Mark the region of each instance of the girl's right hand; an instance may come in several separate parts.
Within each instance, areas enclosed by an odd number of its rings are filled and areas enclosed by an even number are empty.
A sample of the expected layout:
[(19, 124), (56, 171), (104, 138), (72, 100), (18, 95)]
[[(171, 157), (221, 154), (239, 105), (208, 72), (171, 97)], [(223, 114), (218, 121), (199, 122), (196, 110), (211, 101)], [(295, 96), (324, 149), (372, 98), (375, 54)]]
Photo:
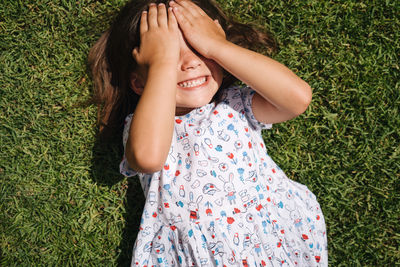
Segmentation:
[(140, 27), (140, 48), (135, 47), (132, 54), (137, 63), (142, 66), (149, 67), (157, 63), (166, 64), (178, 64), (180, 51), (179, 36), (179, 27), (171, 8), (167, 10), (165, 4), (160, 4), (158, 5), (151, 3), (148, 11), (143, 11), (141, 16)]

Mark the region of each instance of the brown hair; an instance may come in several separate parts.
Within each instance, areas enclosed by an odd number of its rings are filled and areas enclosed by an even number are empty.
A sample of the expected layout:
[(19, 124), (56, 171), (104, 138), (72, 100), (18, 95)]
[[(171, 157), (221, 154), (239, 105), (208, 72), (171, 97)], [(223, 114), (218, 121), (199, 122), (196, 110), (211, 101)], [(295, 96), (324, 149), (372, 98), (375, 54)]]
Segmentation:
[[(98, 105), (97, 121), (99, 125), (99, 137), (104, 140), (120, 135), (123, 129), (125, 117), (134, 111), (140, 96), (134, 93), (130, 86), (130, 75), (137, 65), (131, 54), (132, 50), (140, 45), (139, 22), (142, 11), (148, 8), (149, 3), (164, 3), (168, 6), (169, 0), (134, 0), (127, 3), (122, 9), (109, 29), (103, 33), (99, 39), (90, 50), (88, 60), (91, 71), (94, 84), (94, 93), (89, 103)], [(217, 19), (224, 30), (228, 40), (242, 47), (255, 50), (262, 49), (270, 54), (278, 49), (275, 41), (269, 34), (255, 26), (248, 25), (237, 22), (226, 16), (218, 6), (214, 0), (193, 0), (193, 2), (203, 9), (213, 20)], [(224, 79), (220, 88), (225, 88), (238, 81), (234, 76), (225, 71)], [(220, 94), (217, 92), (212, 101), (218, 101)]]

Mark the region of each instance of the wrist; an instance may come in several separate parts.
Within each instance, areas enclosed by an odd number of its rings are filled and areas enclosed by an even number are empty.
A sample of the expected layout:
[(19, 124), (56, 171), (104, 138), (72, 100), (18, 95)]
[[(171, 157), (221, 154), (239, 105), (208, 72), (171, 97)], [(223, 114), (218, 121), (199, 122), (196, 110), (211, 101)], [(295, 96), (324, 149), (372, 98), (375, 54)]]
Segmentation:
[(226, 48), (231, 45), (233, 45), (234, 44), (225, 39), (224, 40), (220, 40), (216, 41), (215, 42), (211, 47), (211, 49), (209, 49), (209, 51), (206, 57), (215, 61), (217, 61), (218, 57), (219, 54)]

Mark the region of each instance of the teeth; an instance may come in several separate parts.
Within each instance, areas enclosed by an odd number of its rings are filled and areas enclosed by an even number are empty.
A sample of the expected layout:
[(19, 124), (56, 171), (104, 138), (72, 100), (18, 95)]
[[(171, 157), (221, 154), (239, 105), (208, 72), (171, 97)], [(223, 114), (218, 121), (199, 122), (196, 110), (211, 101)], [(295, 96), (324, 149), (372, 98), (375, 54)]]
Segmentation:
[(206, 77), (202, 77), (204, 78), (200, 78), (196, 80), (194, 80), (187, 82), (178, 83), (178, 85), (185, 88), (194, 87), (202, 84), (206, 82)]

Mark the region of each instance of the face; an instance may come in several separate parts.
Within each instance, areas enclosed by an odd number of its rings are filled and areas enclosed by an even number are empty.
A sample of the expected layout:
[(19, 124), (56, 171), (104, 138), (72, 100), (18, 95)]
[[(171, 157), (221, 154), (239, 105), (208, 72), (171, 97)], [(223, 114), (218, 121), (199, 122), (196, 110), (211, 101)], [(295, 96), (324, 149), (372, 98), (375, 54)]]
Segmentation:
[[(177, 68), (177, 76), (176, 111), (176, 115), (182, 115), (186, 114), (195, 108), (203, 106), (209, 103), (218, 90), (222, 82), (223, 76), (223, 69), (214, 61), (206, 58), (193, 51), (180, 32), (180, 59)], [(139, 68), (137, 74), (145, 83), (147, 76), (147, 72), (143, 69)], [(141, 93), (134, 89), (136, 93), (142, 94)]]

